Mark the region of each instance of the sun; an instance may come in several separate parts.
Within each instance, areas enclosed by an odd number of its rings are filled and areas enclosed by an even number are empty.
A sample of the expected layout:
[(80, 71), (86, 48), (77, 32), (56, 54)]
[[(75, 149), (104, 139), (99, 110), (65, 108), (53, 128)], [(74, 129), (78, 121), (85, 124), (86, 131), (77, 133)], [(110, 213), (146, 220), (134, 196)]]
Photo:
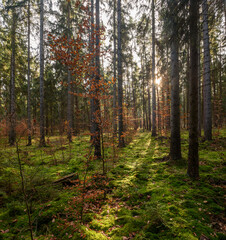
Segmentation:
[(155, 80), (156, 85), (160, 86), (158, 85), (160, 85), (162, 80), (161, 77), (156, 78), (156, 82)]

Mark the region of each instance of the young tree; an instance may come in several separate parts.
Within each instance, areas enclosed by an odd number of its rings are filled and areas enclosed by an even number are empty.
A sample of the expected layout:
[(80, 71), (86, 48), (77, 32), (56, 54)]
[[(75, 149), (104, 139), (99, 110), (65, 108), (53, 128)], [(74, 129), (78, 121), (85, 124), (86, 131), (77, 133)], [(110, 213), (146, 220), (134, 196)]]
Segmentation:
[(209, 39), (208, 18), (208, 5), (207, 0), (202, 0), (202, 6), (203, 26), (203, 33), (204, 53), (204, 63), (203, 84), (203, 96), (204, 106), (203, 104), (204, 110), (204, 136), (206, 140), (211, 140), (212, 138), (212, 116), (211, 95), (211, 81), (210, 74), (211, 76), (210, 67), (210, 52)]
[(199, 167), (198, 144), (198, 25), (198, 16), (199, 4), (197, 0), (190, 0), (190, 87), (189, 98), (190, 120), (189, 139), (189, 143), (188, 164), (188, 168), (187, 173), (191, 178), (196, 179), (199, 177)]

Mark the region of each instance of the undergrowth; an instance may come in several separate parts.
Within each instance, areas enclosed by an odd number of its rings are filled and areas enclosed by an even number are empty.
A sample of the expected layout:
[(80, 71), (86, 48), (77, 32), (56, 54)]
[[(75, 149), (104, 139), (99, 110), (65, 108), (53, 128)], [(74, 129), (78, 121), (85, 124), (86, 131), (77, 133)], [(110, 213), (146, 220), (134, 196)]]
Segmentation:
[[(88, 239), (92, 240), (105, 239), (140, 239), (179, 239), (183, 240), (212, 239), (226, 239), (225, 230), (224, 200), (225, 192), (225, 146), (226, 132), (222, 130), (211, 142), (200, 141), (199, 155), (200, 159), (200, 179), (192, 182), (186, 174), (188, 143), (188, 137), (187, 133), (182, 133), (182, 161), (171, 163), (168, 158), (169, 146), (169, 138), (151, 137), (151, 133), (146, 132), (137, 134), (132, 142), (118, 152), (117, 161), (106, 161), (108, 173), (106, 177), (101, 174), (101, 163), (94, 159), (88, 166), (88, 176), (84, 185), (84, 172), (86, 156), (86, 150), (89, 145), (88, 136), (76, 137), (69, 146), (65, 141), (59, 145), (56, 138), (50, 138), (49, 148), (38, 148), (37, 145), (27, 147), (21, 146), (20, 151), (26, 183), (26, 190), (29, 198), (34, 234), (34, 239)], [(29, 239), (29, 234), (25, 206), (21, 191), (17, 162), (14, 148), (5, 147), (0, 150), (0, 170), (1, 174), (0, 181), (0, 202), (1, 206), (0, 223), (0, 239)], [(60, 184), (53, 184), (54, 180), (75, 172), (77, 176), (71, 186), (64, 186)], [(110, 159), (112, 153), (110, 149), (106, 148), (106, 159)], [(81, 210), (83, 215), (81, 219)]]

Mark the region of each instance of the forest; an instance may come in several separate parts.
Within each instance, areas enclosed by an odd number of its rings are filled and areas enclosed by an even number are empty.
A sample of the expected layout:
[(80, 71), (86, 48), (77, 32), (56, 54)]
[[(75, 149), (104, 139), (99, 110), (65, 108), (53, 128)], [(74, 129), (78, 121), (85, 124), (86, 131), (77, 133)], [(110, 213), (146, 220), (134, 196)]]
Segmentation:
[(226, 100), (226, 0), (12, 0), (0, 0), (0, 240), (64, 240), (68, 239), (111, 240), (226, 240), (225, 190), (226, 178), (226, 128), (225, 124)]

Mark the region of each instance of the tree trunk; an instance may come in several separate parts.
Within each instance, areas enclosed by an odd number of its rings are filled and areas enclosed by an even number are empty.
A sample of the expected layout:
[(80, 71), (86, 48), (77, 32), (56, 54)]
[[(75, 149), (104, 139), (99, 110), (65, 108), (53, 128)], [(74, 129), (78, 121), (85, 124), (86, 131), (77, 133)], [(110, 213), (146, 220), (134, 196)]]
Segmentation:
[(117, 105), (116, 94), (117, 89), (116, 86), (116, 0), (114, 0), (113, 20), (113, 36), (114, 44), (113, 42), (114, 48), (113, 65), (114, 78), (113, 93), (113, 132), (115, 138), (117, 134), (117, 124), (116, 117), (117, 119), (117, 114), (116, 103)]
[(186, 114), (187, 116), (186, 109), (186, 89), (185, 87), (183, 98), (183, 128), (186, 129)]
[(47, 137), (49, 134), (49, 107), (47, 102), (46, 101), (45, 112), (46, 110), (45, 117), (46, 122), (45, 120), (46, 123), (45, 128), (45, 133)]
[(211, 140), (212, 138), (212, 121), (211, 100), (211, 89), (210, 68), (210, 53), (209, 40), (208, 19), (208, 7), (207, 0), (203, 0), (202, 5), (203, 25), (203, 33), (204, 53), (204, 77), (203, 82), (204, 94), (203, 98), (204, 102), (204, 136), (206, 140)]
[(134, 125), (134, 130), (136, 131), (138, 129), (137, 114), (137, 109), (136, 98), (137, 100), (136, 93), (136, 79), (133, 73), (134, 73), (133, 63), (131, 64), (132, 80), (132, 87), (133, 103), (133, 115), (134, 121), (133, 119)]
[(186, 92), (187, 98), (186, 96), (187, 101), (186, 106), (186, 125), (188, 131), (189, 125), (189, 110), (190, 112), (189, 107), (189, 92), (190, 88), (189, 84), (190, 78), (190, 53), (189, 48), (190, 50), (190, 44), (188, 44), (187, 51), (187, 75), (186, 73), (187, 80), (186, 84), (187, 84)]
[[(80, 131), (79, 130), (80, 117), (79, 110), (79, 100), (77, 95), (74, 96), (75, 104), (75, 128), (74, 132), (76, 136), (78, 135)], [(76, 87), (75, 92), (76, 93), (80, 92), (79, 91), (78, 87)]]
[(121, 58), (122, 53), (121, 44), (121, 0), (118, 0), (118, 7), (117, 11), (118, 15), (118, 114), (119, 124), (118, 122), (119, 130), (119, 147), (124, 147), (125, 145), (123, 133), (123, 94), (122, 75), (122, 62)]
[(54, 133), (53, 124), (53, 105), (51, 102), (50, 109), (50, 117), (51, 115), (50, 122), (50, 129), (51, 135), (52, 137)]
[(100, 104), (100, 99), (99, 101), (100, 93), (99, 87), (100, 75), (100, 21), (99, 16), (100, 18), (99, 11), (99, 0), (96, 0), (96, 60), (96, 68), (95, 85), (95, 89), (94, 108), (94, 115), (95, 113), (94, 120), (94, 145), (95, 151), (94, 153), (95, 157), (100, 158), (101, 158), (101, 152), (100, 133), (100, 123), (101, 119)]
[(157, 96), (157, 109), (158, 117), (157, 115), (158, 123), (158, 135), (160, 133), (161, 136), (161, 119), (162, 121), (161, 116), (160, 101), (160, 95), (158, 86), (156, 90)]
[[(213, 89), (213, 110), (212, 108), (213, 114), (213, 124), (216, 129), (217, 127), (217, 119), (216, 112), (217, 114), (216, 98), (216, 83), (217, 79), (216, 78), (216, 70), (215, 70), (216, 68), (214, 60), (213, 61), (213, 70), (211, 72), (212, 83)], [(204, 97), (204, 93), (203, 91), (203, 95)]]
[(226, 31), (226, 0), (222, 0), (224, 1), (224, 10), (225, 24), (225, 33)]
[(36, 130), (37, 118), (37, 108), (38, 102), (36, 97), (35, 96), (35, 101), (33, 107), (33, 122), (32, 135), (35, 135), (36, 134)]
[(172, 160), (177, 160), (181, 159), (181, 149), (180, 128), (180, 107), (179, 86), (179, 59), (178, 52), (179, 48), (178, 29), (179, 22), (178, 24), (177, 7), (178, 1), (174, 1), (172, 0), (170, 3), (170, 8), (172, 12), (171, 21), (172, 27), (173, 27), (172, 31), (171, 42), (171, 116), (170, 120), (171, 128), (170, 154), (171, 161)]
[(15, 129), (16, 125), (16, 118), (15, 99), (15, 64), (16, 46), (15, 40), (16, 36), (16, 20), (17, 16), (16, 15), (15, 8), (13, 8), (12, 11), (12, 20), (11, 39), (11, 50), (12, 48), (11, 56), (10, 83), (10, 115), (9, 120), (10, 120), (9, 139), (9, 143), (11, 146), (15, 144), (16, 138), (16, 133)]
[(220, 117), (219, 115), (220, 119), (219, 118), (220, 122), (220, 126), (221, 128), (223, 127), (224, 115), (225, 115), (223, 105), (222, 106), (223, 98), (223, 88), (222, 83), (223, 85), (222, 80), (222, 65), (223, 67), (222, 60), (222, 46), (220, 42), (220, 52), (219, 67), (219, 76), (220, 74), (219, 78), (220, 82), (219, 83), (219, 87), (220, 95), (219, 93), (220, 105)]
[[(70, 68), (68, 65), (67, 74), (67, 135), (69, 142), (72, 142), (72, 123), (73, 125), (72, 118), (72, 94), (71, 96), (72, 88), (71, 86), (72, 82), (72, 77)], [(70, 17), (71, 17), (70, 11), (71, 11), (70, 1), (68, 1), (67, 6), (67, 28), (68, 34), (67, 39), (68, 37), (68, 44), (71, 38), (71, 21)], [(68, 53), (70, 57), (70, 49), (68, 52)]]
[(32, 144), (31, 137), (31, 100), (30, 83), (30, 0), (28, 0), (28, 36), (28, 54), (27, 58), (28, 64), (28, 68), (27, 72), (28, 76), (27, 75), (28, 79), (27, 88), (28, 93), (27, 102), (27, 118), (28, 118), (27, 122), (28, 128), (28, 144), (26, 145), (30, 146)]
[(197, 0), (190, 0), (190, 55), (191, 53), (190, 62), (190, 90), (189, 95), (190, 111), (190, 118), (189, 139), (189, 143), (188, 164), (188, 168), (187, 173), (191, 178), (196, 179), (199, 177), (199, 167), (198, 144), (198, 29), (197, 25), (198, 21), (198, 13), (199, 5)]
[(73, 79), (74, 81), (73, 76), (71, 82), (72, 82), (71, 87), (72, 94), (71, 95), (71, 110), (72, 118), (71, 116), (72, 125), (71, 123), (72, 127), (72, 131), (71, 132), (73, 136), (77, 135), (75, 133), (75, 124), (76, 126), (75, 121), (75, 85), (73, 83)]
[(43, 33), (44, 15), (44, 0), (40, 0), (40, 146), (45, 146), (45, 139), (44, 120), (44, 41), (43, 37), (44, 31)]
[[(142, 99), (143, 115), (142, 114), (143, 121), (143, 132), (144, 132), (146, 127), (145, 116), (146, 109), (145, 102), (145, 71), (143, 59), (144, 59), (143, 54), (141, 54), (141, 71), (140, 75), (141, 73), (142, 83)], [(143, 48), (143, 52), (144, 54), (144, 50)]]
[(180, 108), (179, 87), (179, 72), (178, 51), (178, 45), (177, 32), (178, 31), (174, 32), (174, 37), (172, 38), (171, 47), (171, 131), (170, 152), (170, 156), (172, 160), (177, 160), (181, 159), (181, 149), (180, 128)]
[(156, 136), (156, 97), (155, 80), (155, 7), (154, 0), (152, 0), (152, 136)]
[(200, 33), (198, 33), (198, 129), (199, 137), (201, 137), (202, 123), (202, 106), (201, 89), (201, 79), (200, 62)]
[(150, 88), (150, 66), (148, 62), (147, 64), (147, 58), (146, 51), (144, 48), (145, 60), (146, 68), (145, 66), (146, 76), (145, 74), (146, 78), (148, 91), (147, 106), (146, 116), (147, 128), (148, 131), (151, 131), (151, 105)]
[(167, 69), (168, 73), (167, 71), (166, 86), (167, 84), (166, 89), (166, 94), (167, 94), (166, 98), (167, 104), (166, 103), (167, 108), (166, 113), (166, 129), (169, 130), (170, 128), (170, 82), (168, 74), (169, 70), (168, 69), (168, 45), (167, 47)]
[[(164, 132), (165, 128), (166, 113), (165, 110), (165, 82), (163, 85), (163, 81), (162, 83), (161, 91), (162, 93), (161, 98), (162, 98), (160, 106), (161, 106), (162, 122), (162, 132)], [(165, 79), (163, 80), (165, 81)]]
[(151, 131), (151, 125), (152, 127), (151, 118), (151, 104), (150, 89), (150, 82), (148, 78), (148, 130)]
[(94, 79), (95, 75), (95, 69), (94, 71), (95, 65), (94, 56), (93, 52), (94, 54), (95, 49), (94, 48), (94, 0), (91, 0), (91, 24), (90, 45), (90, 54), (93, 54), (93, 55), (90, 56), (92, 57), (91, 64), (91, 70), (92, 68), (90, 75), (90, 83), (92, 91), (90, 92), (91, 96), (90, 103), (90, 126), (91, 138), (92, 144), (94, 144), (94, 140), (95, 124), (95, 118), (94, 101), (94, 93), (93, 91), (95, 83)]

